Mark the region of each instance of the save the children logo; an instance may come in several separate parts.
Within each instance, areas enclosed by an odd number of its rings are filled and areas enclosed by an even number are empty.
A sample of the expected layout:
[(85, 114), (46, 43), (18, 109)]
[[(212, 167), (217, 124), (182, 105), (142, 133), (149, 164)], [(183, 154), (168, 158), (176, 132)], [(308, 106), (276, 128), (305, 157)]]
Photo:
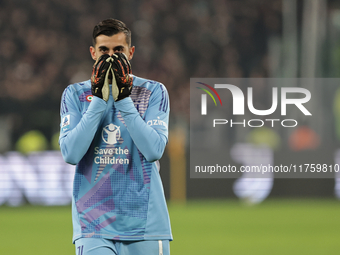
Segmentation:
[(102, 133), (102, 138), (105, 143), (112, 145), (117, 143), (120, 138), (121, 134), (120, 127), (111, 123), (103, 128)]

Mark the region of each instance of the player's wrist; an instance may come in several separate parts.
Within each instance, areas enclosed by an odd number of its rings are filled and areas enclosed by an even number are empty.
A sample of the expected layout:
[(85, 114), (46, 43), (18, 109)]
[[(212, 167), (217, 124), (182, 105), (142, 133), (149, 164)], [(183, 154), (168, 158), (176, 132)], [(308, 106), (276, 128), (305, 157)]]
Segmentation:
[(115, 107), (120, 111), (122, 110), (127, 111), (131, 110), (132, 109), (136, 109), (132, 100), (131, 97), (127, 97), (125, 98), (114, 102)]
[(85, 114), (98, 114), (102, 113), (106, 110), (107, 106), (107, 102), (99, 97), (93, 96), (93, 98), (89, 105)]
[(107, 101), (105, 101), (102, 97), (94, 95), (93, 94), (93, 98), (91, 102), (92, 104), (93, 100), (95, 100), (96, 97), (96, 100), (99, 100), (104, 102), (107, 103)]

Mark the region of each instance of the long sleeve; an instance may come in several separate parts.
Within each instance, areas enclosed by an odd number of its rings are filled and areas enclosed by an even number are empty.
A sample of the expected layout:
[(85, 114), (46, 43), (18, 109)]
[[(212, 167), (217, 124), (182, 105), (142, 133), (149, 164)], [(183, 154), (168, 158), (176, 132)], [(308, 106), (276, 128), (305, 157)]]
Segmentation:
[(164, 85), (160, 84), (160, 86), (152, 92), (147, 110), (143, 117), (139, 114), (130, 97), (126, 98), (115, 103), (115, 107), (120, 111), (132, 139), (139, 150), (143, 155), (147, 161), (152, 162), (161, 158), (168, 140), (168, 131), (169, 109), (169, 101), (168, 94)]
[(90, 236), (98, 238), (107, 238), (111, 240), (128, 241), (172, 239), (170, 222), (158, 167), (154, 160), (159, 159), (163, 152), (167, 142), (168, 132), (169, 104), (168, 97), (165, 87), (158, 82), (141, 78), (134, 76), (133, 87), (130, 97), (114, 102), (112, 95), (107, 102), (92, 95), (90, 80), (70, 85), (63, 94), (61, 108), (61, 126), (60, 143), (63, 156), (66, 161), (73, 164), (77, 164), (74, 178), (72, 208), (72, 215), (74, 231), (73, 240)]
[(87, 110), (84, 114), (82, 113), (78, 103), (77, 102), (78, 98), (74, 94), (72, 87), (68, 87), (63, 93), (61, 107), (61, 128), (59, 142), (63, 158), (67, 163), (76, 164), (80, 161), (87, 151), (91, 143), (98, 128), (102, 116), (106, 109), (106, 102), (98, 97), (94, 97)]

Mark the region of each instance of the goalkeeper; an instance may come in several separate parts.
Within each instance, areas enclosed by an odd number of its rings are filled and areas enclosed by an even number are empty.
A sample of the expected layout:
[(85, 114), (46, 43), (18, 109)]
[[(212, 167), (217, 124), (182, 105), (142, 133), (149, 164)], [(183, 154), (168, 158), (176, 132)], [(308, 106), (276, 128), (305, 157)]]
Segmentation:
[(172, 239), (169, 217), (158, 167), (157, 161), (162, 155), (168, 140), (169, 101), (167, 90), (161, 83), (145, 79), (132, 75), (130, 63), (136, 47), (131, 46), (131, 32), (122, 21), (108, 18), (95, 26), (93, 32), (93, 44), (90, 48), (91, 56), (95, 62), (90, 80), (70, 85), (64, 91), (61, 102), (60, 147), (64, 160), (68, 163), (77, 165), (74, 179), (72, 204), (73, 236), (77, 255), (142, 254), (170, 254), (169, 243)]

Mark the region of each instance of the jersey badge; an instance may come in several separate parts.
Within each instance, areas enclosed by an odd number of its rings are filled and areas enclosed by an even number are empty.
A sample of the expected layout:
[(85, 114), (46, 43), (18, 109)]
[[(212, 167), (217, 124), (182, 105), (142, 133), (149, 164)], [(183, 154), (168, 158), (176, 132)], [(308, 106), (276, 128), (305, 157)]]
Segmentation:
[(121, 134), (120, 127), (111, 123), (103, 128), (102, 133), (102, 138), (105, 143), (108, 144), (112, 145), (118, 143), (118, 141), (120, 138)]
[(63, 117), (62, 122), (62, 130), (64, 131), (68, 129), (70, 125), (70, 115), (67, 115)]
[(86, 98), (87, 101), (90, 102), (93, 100), (93, 95), (87, 95)]

